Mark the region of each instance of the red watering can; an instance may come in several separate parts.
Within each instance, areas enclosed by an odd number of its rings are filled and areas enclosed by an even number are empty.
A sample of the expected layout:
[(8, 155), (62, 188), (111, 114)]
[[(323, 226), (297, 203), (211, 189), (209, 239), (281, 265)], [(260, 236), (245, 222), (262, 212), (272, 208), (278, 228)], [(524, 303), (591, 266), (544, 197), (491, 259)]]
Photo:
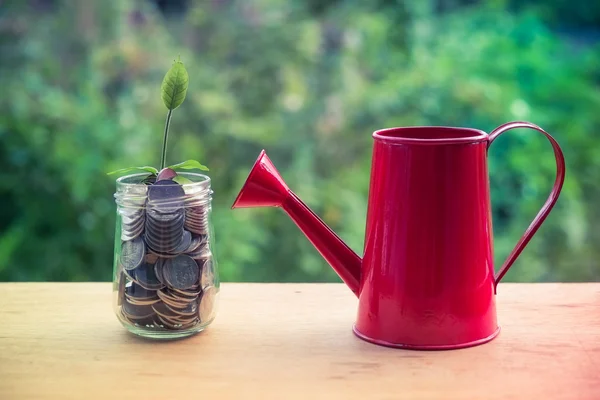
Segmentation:
[[(526, 122), (511, 122), (499, 127), (489, 134), (475, 129), (451, 127), (403, 127), (378, 130), (373, 133), (372, 161), (363, 259), (352, 250), (289, 189), (263, 149), (232, 207), (282, 207), (325, 259), (359, 299), (357, 318), (352, 330), (358, 337), (378, 345), (414, 349), (455, 349), (486, 343), (498, 335), (495, 294), (498, 284), (548, 215), (558, 198), (564, 182), (565, 164), (561, 149), (553, 137), (536, 125)], [(545, 134), (554, 149), (557, 171), (553, 188), (547, 200), (498, 273), (494, 272), (490, 194), (488, 177), (487, 154), (491, 143), (500, 135), (513, 128), (529, 128)]]

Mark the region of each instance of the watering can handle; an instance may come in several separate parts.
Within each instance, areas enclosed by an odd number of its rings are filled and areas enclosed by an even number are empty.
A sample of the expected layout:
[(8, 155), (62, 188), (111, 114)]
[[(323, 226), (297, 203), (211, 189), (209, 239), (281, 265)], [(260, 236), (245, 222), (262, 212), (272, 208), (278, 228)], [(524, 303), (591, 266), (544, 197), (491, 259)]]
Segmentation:
[(499, 136), (509, 130), (517, 128), (529, 128), (540, 132), (545, 135), (550, 142), (553, 148), (556, 161), (556, 169), (557, 167), (556, 178), (552, 190), (548, 198), (539, 212), (527, 229), (496, 275), (494, 281), (494, 292), (498, 284), (531, 239), (546, 218), (557, 201), (563, 185), (565, 176), (565, 160), (561, 148), (555, 139), (541, 128), (529, 122), (519, 121), (514, 121), (502, 125), (498, 127), (489, 134), (487, 146), (488, 150), (493, 141)]

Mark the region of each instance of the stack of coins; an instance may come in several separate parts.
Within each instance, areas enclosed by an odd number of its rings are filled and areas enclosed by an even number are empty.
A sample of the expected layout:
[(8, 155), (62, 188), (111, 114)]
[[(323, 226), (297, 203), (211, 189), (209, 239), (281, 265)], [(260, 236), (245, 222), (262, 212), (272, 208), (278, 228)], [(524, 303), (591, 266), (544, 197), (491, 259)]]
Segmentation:
[(146, 201), (146, 190), (143, 186), (128, 189), (131, 193), (124, 202), (123, 206), (118, 208), (119, 214), (121, 217), (122, 228), (121, 235), (121, 240), (126, 241), (132, 240), (139, 236), (144, 230), (145, 215), (144, 208)]
[(121, 220), (121, 252), (119, 260), (119, 279), (118, 302), (121, 318), (128, 323), (147, 329), (185, 330), (210, 321), (214, 316), (214, 304), (217, 293), (212, 253), (209, 244), (209, 234), (208, 217), (210, 210), (209, 202), (194, 201), (193, 195), (186, 194), (181, 185), (169, 179), (156, 181), (148, 186), (147, 195), (143, 200), (119, 209)]

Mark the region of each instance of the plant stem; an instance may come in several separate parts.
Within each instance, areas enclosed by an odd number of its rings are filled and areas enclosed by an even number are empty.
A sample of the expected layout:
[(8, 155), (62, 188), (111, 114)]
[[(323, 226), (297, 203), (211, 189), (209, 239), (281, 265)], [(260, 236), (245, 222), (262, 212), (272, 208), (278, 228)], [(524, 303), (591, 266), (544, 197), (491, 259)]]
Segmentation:
[(169, 127), (172, 113), (172, 110), (169, 110), (166, 119), (163, 142), (161, 160), (160, 169), (161, 171), (164, 167), (165, 169), (166, 160), (167, 144)]

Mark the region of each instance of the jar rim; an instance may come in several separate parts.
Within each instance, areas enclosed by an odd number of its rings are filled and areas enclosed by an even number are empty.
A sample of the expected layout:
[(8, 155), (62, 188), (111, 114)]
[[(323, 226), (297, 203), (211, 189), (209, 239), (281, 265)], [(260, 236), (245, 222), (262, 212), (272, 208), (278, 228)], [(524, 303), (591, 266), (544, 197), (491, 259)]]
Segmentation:
[[(211, 179), (208, 175), (200, 173), (190, 172), (177, 172), (177, 174), (188, 178), (191, 177), (196, 177), (202, 179), (191, 183), (180, 184), (184, 188), (193, 188), (197, 186), (206, 185), (210, 185)], [(136, 173), (122, 176), (116, 179), (116, 183), (117, 187), (137, 187), (146, 186), (146, 184), (139, 182), (126, 182), (127, 179), (131, 179), (139, 177), (144, 177), (148, 175), (148, 173)]]
[[(156, 199), (152, 201), (154, 206), (159, 206), (164, 209), (171, 207), (177, 208), (184, 204), (186, 207), (199, 206), (211, 201), (212, 190), (211, 189), (211, 180), (209, 176), (205, 174), (192, 172), (179, 172), (178, 175), (185, 177), (193, 181), (190, 183), (178, 184), (182, 189), (181, 196), (171, 197), (164, 199)], [(116, 190), (114, 197), (117, 204), (131, 208), (145, 208), (150, 186), (140, 181), (149, 174), (145, 173), (136, 173), (123, 176), (116, 180)]]

